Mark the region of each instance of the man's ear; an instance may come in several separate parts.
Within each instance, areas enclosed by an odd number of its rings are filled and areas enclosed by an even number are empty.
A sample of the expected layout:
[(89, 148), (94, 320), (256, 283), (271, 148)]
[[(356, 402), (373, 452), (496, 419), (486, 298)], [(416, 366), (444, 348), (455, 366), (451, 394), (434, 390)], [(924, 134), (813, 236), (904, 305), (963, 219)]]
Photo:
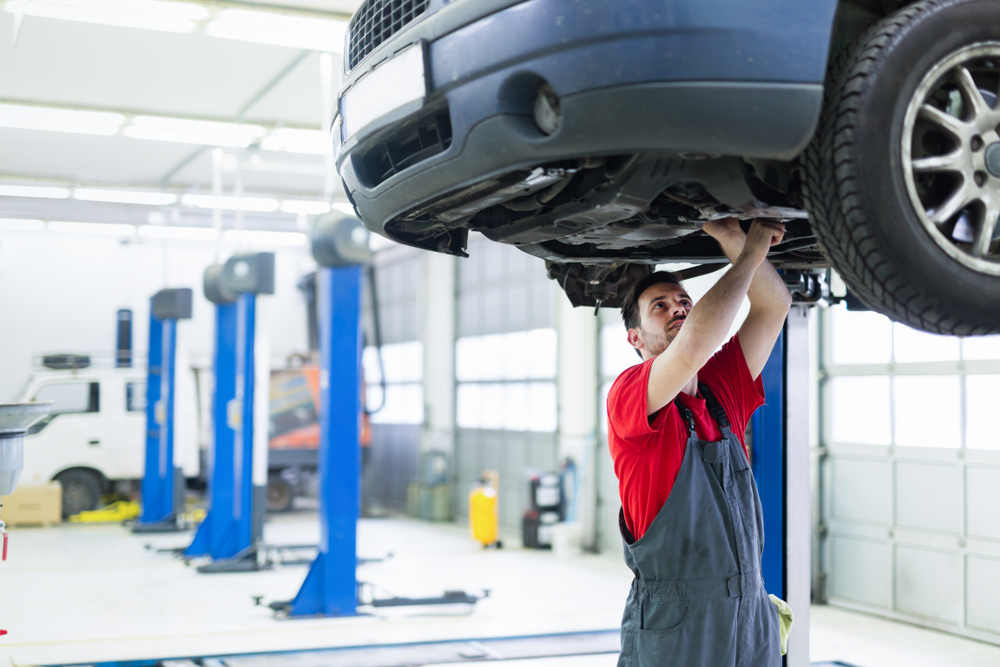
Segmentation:
[(640, 350), (644, 347), (644, 343), (641, 338), (641, 337), (637, 328), (630, 328), (627, 332), (628, 340), (629, 344), (636, 349)]

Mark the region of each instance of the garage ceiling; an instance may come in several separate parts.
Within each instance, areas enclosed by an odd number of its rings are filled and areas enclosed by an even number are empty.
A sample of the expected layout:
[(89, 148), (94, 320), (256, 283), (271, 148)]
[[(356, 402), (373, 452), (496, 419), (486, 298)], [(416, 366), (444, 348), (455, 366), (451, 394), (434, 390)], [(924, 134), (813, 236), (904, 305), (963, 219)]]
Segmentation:
[[(213, 152), (221, 170), (224, 195), (236, 195), (241, 180), (244, 196), (275, 200), (274, 211), (246, 211), (244, 222), (249, 228), (301, 229), (304, 221), (294, 210), (321, 211), (325, 202), (345, 200), (338, 179), (328, 178), (327, 138), (322, 131), (321, 72), (325, 58), (335, 94), (339, 77), (343, 31), (359, 0), (278, 0), (265, 3), (164, 0), (0, 0), (0, 218), (128, 222), (198, 226), (211, 224), (212, 199), (190, 197), (213, 193)], [(172, 193), (177, 202), (164, 206), (84, 201), (76, 199), (77, 188)], [(20, 195), (53, 193), (5, 186), (59, 186), (69, 193), (59, 198)], [(175, 14), (202, 18), (179, 23), (191, 32), (167, 32), (161, 28), (178, 26)], [(122, 22), (121, 17), (156, 29), (108, 25), (102, 22)], [(92, 118), (79, 111), (111, 113)], [(104, 125), (89, 128), (96, 117)]]

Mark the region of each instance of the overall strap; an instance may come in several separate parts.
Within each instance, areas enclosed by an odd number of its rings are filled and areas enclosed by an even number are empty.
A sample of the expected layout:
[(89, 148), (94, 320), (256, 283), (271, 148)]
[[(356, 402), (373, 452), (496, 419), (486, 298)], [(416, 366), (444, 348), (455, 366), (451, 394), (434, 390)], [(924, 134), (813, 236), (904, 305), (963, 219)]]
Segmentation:
[(680, 414), (687, 425), (690, 437), (695, 438), (696, 436), (694, 417), (692, 411), (680, 401), (680, 393), (678, 397), (673, 400)]
[(729, 427), (730, 423), (723, 407), (714, 396), (706, 384), (700, 382), (698, 386), (700, 392), (705, 398), (708, 409), (719, 425), (721, 429), (725, 429)]

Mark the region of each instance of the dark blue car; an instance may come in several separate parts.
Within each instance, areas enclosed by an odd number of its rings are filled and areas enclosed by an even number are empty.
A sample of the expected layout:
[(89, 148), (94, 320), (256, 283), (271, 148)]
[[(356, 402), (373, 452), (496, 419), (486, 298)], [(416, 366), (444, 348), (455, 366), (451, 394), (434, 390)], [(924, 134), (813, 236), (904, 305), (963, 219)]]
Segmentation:
[(966, 334), (1000, 333), (1000, 109), (1000, 3), (995, 0), (584, 0), (366, 0), (351, 20), (345, 47), (344, 78), (334, 130), (338, 168), (349, 196), (367, 227), (401, 243), (462, 256), (471, 230), (541, 258), (574, 304), (615, 306), (629, 286), (659, 263), (688, 262), (698, 265), (688, 275), (708, 272), (726, 262), (717, 244), (700, 229), (706, 220), (727, 216), (786, 220), (786, 239), (770, 255), (800, 301), (822, 299), (822, 273), (833, 266), (860, 303), (927, 332)]

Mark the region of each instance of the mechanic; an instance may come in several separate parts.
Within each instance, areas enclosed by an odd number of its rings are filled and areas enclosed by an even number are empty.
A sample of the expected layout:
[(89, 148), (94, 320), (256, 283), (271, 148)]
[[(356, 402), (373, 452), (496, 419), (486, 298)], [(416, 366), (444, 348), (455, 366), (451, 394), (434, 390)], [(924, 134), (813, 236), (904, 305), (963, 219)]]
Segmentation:
[[(792, 299), (781, 278), (766, 259), (769, 248), (784, 237), (783, 223), (755, 220), (745, 234), (735, 217), (706, 223), (703, 230), (716, 240), (733, 265), (695, 306), (674, 274), (659, 271), (637, 282), (621, 304), (629, 341), (644, 361), (621, 373), (608, 395), (609, 444), (623, 504), (618, 520), (625, 544), (625, 561), (635, 575), (622, 620), (622, 646), (618, 665), (676, 665), (686, 667), (769, 667), (781, 665), (779, 617), (765, 590), (760, 572), (763, 538), (761, 508), (743, 437), (749, 417), (765, 400), (759, 376), (782, 329)], [(717, 351), (731, 327), (745, 295), (750, 298), (750, 312), (736, 334)]]

